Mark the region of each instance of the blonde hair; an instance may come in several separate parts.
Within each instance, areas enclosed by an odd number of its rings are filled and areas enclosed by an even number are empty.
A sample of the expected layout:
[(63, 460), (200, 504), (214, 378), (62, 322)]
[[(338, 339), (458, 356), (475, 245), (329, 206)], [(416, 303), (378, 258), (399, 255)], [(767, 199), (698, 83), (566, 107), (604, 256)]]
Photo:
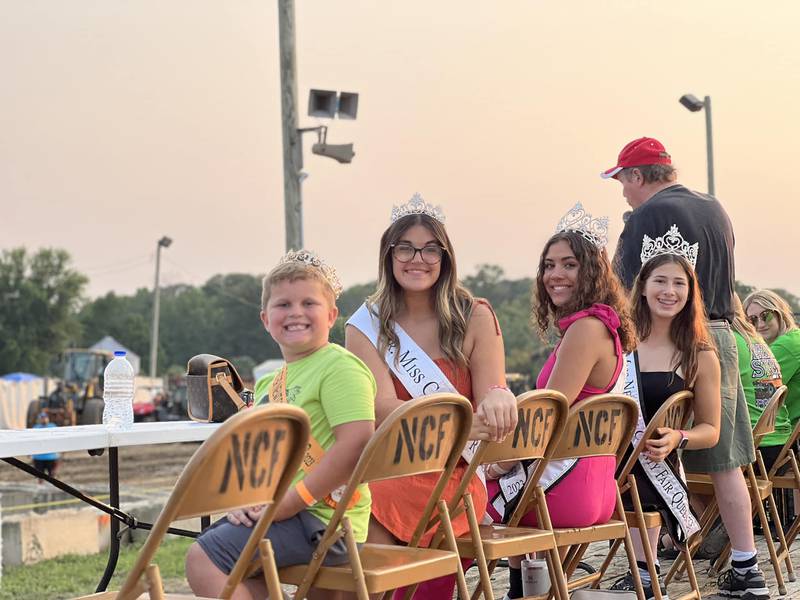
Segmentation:
[(792, 310), (788, 303), (781, 297), (773, 291), (765, 289), (750, 293), (744, 300), (744, 310), (746, 311), (751, 304), (755, 303), (767, 310), (773, 311), (778, 319), (779, 331), (779, 336), (798, 328), (793, 315)]
[(324, 294), (329, 301), (331, 307), (335, 306), (335, 292), (332, 286), (320, 268), (312, 265), (297, 261), (291, 261), (280, 263), (264, 276), (262, 281), (261, 310), (266, 310), (267, 305), (271, 295), (272, 287), (277, 284), (284, 281), (294, 282), (298, 280), (311, 280), (321, 282)]
[(757, 331), (753, 324), (748, 320), (740, 298), (735, 292), (733, 298), (734, 318), (732, 324), (732, 328), (744, 338), (749, 348), (752, 348), (752, 342), (765, 343), (762, 337)]
[(379, 249), (379, 274), (376, 292), (366, 301), (377, 309), (380, 325), (378, 340), (378, 351), (382, 356), (390, 345), (399, 346), (399, 341), (393, 327), (396, 316), (402, 307), (403, 290), (394, 277), (393, 266), (392, 245), (398, 242), (406, 231), (414, 225), (421, 225), (428, 229), (443, 249), (440, 274), (431, 292), (434, 298), (435, 312), (438, 317), (438, 336), (441, 349), (445, 356), (457, 366), (468, 367), (468, 361), (462, 347), (466, 334), (467, 324), (474, 302), (473, 296), (458, 280), (453, 247), (442, 223), (424, 213), (404, 216), (391, 224), (381, 237)]

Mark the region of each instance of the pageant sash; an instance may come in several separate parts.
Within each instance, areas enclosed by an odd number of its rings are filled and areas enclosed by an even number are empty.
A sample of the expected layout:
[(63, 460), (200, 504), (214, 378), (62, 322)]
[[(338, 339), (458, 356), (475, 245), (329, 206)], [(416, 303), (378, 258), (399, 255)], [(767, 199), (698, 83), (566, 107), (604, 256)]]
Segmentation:
[[(395, 323), (394, 328), (400, 346), (391, 345), (386, 349), (384, 359), (386, 364), (413, 398), (441, 392), (458, 394), (459, 393), (442, 371), (428, 355), (402, 328), (399, 324)], [(380, 330), (378, 316), (363, 303), (347, 322), (362, 332), (377, 349)], [(480, 444), (480, 440), (469, 440), (460, 455), (469, 463), (474, 456)], [(479, 467), (476, 472), (485, 487), (484, 469)]]
[[(674, 541), (682, 544), (686, 542), (691, 535), (701, 528), (689, 505), (688, 491), (685, 482), (680, 474), (676, 472), (669, 461), (654, 462), (643, 451), (639, 456), (638, 460), (648, 479), (677, 523), (677, 532), (679, 539)], [(641, 397), (641, 385), (637, 352), (632, 352), (626, 355), (627, 371), (625, 382), (624, 393), (635, 399), (640, 407), (636, 429), (631, 441), (632, 448), (636, 447), (644, 434), (646, 428), (643, 415), (643, 407)]]

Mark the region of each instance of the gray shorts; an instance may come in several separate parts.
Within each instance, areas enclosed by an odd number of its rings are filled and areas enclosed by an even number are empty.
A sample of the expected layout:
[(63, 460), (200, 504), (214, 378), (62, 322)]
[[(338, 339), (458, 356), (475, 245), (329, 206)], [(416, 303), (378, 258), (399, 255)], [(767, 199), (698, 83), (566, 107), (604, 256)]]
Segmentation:
[(711, 448), (699, 450), (684, 450), (681, 457), (687, 472), (706, 473), (727, 471), (754, 462), (755, 456), (751, 426), (745, 397), (739, 374), (738, 355), (735, 339), (726, 321), (714, 321), (709, 323), (709, 330), (719, 353), (721, 372), (721, 410), (720, 435), (718, 444)]
[[(310, 562), (313, 553), (326, 528), (326, 524), (306, 510), (288, 519), (272, 523), (265, 536), (271, 542), (278, 568)], [(229, 574), (242, 552), (252, 531), (252, 527), (232, 524), (224, 517), (205, 530), (196, 540), (216, 566), (225, 574)], [(328, 550), (323, 564), (331, 566), (348, 562), (345, 540), (341, 537)], [(259, 555), (257, 551), (254, 559), (258, 560)]]

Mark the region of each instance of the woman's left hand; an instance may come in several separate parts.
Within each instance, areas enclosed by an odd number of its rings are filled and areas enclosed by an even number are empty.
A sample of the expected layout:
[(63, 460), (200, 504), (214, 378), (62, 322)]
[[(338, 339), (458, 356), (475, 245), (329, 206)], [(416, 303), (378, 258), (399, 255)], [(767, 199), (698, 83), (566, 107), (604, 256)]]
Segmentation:
[(663, 462), (671, 452), (677, 448), (681, 440), (681, 435), (678, 431), (666, 427), (656, 428), (656, 436), (646, 441), (646, 449), (649, 458), (655, 462)]
[(489, 429), (492, 441), (501, 441), (516, 428), (518, 416), (516, 398), (512, 392), (505, 388), (491, 388), (479, 404), (475, 415), (475, 419), (480, 419)]

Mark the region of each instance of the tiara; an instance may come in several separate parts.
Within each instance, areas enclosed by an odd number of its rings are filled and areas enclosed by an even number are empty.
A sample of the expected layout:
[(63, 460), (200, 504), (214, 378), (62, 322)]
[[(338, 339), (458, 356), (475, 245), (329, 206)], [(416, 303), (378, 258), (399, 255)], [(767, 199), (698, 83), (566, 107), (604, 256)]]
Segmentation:
[(556, 228), (556, 233), (571, 231), (577, 233), (601, 249), (605, 247), (608, 241), (608, 225), (609, 221), (608, 217), (603, 217), (595, 218), (585, 210), (579, 201), (561, 218)]
[(287, 253), (280, 259), (279, 264), (284, 264), (292, 262), (302, 263), (308, 266), (319, 269), (332, 289), (337, 300), (343, 290), (343, 287), (334, 268), (325, 263), (320, 257), (316, 255), (313, 251), (306, 250), (292, 251)]
[(665, 254), (681, 256), (687, 259), (694, 269), (698, 257), (699, 243), (690, 244), (682, 236), (676, 224), (673, 224), (663, 236), (652, 239), (648, 235), (644, 235), (642, 245), (642, 249), (640, 257), (642, 265), (654, 257)]
[(392, 224), (399, 219), (409, 215), (424, 214), (444, 224), (445, 220), (445, 216), (442, 210), (441, 206), (435, 206), (426, 202), (419, 193), (415, 193), (407, 203), (400, 206), (393, 206), (390, 220)]

